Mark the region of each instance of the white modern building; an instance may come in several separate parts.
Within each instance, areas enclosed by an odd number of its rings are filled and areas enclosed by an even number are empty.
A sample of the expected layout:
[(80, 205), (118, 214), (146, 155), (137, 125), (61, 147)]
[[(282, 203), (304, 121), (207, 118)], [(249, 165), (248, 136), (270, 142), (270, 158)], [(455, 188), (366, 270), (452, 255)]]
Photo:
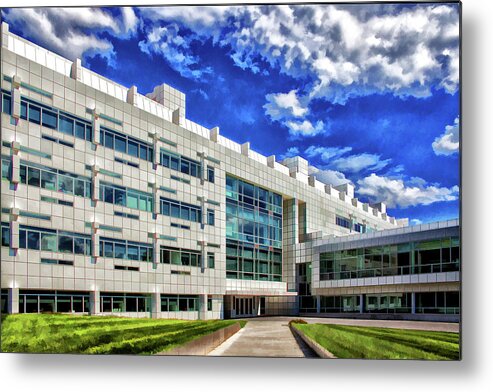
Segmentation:
[(299, 156), (278, 162), (275, 156), (266, 157), (250, 149), (249, 142), (239, 144), (222, 136), (218, 127), (209, 130), (187, 119), (185, 95), (164, 83), (145, 96), (134, 86), (126, 88), (81, 66), (81, 60), (69, 61), (9, 32), (9, 26), (3, 22), (1, 54), (1, 139), (2, 167), (1, 194), (1, 294), (3, 312), (63, 312), (191, 319), (204, 319), (286, 314), (319, 314), (359, 317), (390, 317), (458, 319), (460, 282), (459, 221), (407, 227), (407, 221), (388, 217), (384, 203), (370, 205), (355, 198), (353, 185), (334, 186), (322, 183), (309, 173), (309, 163)]

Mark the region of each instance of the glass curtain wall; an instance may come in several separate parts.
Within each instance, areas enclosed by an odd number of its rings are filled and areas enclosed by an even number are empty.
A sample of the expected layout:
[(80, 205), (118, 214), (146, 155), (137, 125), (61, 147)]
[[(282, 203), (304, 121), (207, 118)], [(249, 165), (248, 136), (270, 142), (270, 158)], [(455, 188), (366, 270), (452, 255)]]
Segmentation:
[(282, 269), (282, 196), (278, 194), (228, 175), (226, 179), (226, 213), (227, 263), (226, 267), (227, 273), (227, 278), (234, 279), (281, 281)]

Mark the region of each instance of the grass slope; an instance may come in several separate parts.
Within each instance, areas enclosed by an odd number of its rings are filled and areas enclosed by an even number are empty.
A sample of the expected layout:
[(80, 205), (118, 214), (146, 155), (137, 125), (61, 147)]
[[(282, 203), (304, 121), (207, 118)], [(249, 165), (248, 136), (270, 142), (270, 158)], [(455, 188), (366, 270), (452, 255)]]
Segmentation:
[(102, 317), (59, 315), (20, 314), (7, 316), (2, 320), (1, 341), (1, 348), (3, 352), (48, 353), (115, 354), (152, 354), (171, 349), (177, 346), (182, 345), (194, 339), (233, 324), (233, 320), (191, 321), (156, 319), (138, 319), (115, 317)]
[(459, 333), (423, 331), (403, 329), (349, 326), (322, 324), (295, 324), (295, 328), (300, 330), (339, 358), (391, 359), (420, 359), (443, 360), (460, 360), (459, 347)]

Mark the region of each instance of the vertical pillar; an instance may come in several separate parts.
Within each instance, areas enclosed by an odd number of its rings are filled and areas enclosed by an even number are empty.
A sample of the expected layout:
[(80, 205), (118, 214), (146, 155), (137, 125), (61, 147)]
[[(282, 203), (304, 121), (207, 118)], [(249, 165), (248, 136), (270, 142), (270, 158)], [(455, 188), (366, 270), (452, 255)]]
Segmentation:
[(19, 313), (19, 288), (9, 288), (8, 291), (8, 313), (11, 314), (15, 314)]
[(99, 228), (99, 223), (95, 222), (92, 222), (91, 228), (92, 233), (91, 234), (92, 251), (92, 255), (94, 262), (96, 261), (100, 254), (100, 246), (98, 230)]
[(417, 293), (413, 292), (411, 294), (411, 313), (414, 314), (416, 313), (416, 294)]
[(17, 250), (19, 247), (19, 223), (18, 219), (19, 213), (19, 209), (15, 208), (11, 208), (10, 211), (10, 248)]
[(363, 294), (361, 294), (359, 295), (360, 303), (360, 308), (359, 310), (360, 314), (364, 313), (364, 301), (365, 299)]
[(151, 302), (151, 318), (160, 318), (161, 306), (161, 296), (159, 292), (154, 292), (156, 293), (152, 293)]
[(320, 314), (321, 312), (321, 300), (320, 295), (317, 295), (316, 298), (316, 310), (317, 314)]
[(101, 168), (97, 165), (93, 165), (92, 168), (91, 172), (92, 176), (92, 200), (96, 203), (99, 199), (99, 181), (98, 174)]
[(199, 297), (199, 315), (198, 315), (200, 320), (206, 320), (207, 318), (207, 294), (200, 294)]
[(97, 145), (100, 144), (100, 123), (101, 123), (99, 115), (96, 108), (94, 108), (93, 113), (93, 130), (92, 134), (93, 138), (92, 142)]
[(101, 313), (100, 304), (100, 290), (90, 291), (90, 313), (91, 315), (95, 315)]
[(11, 88), (11, 114), (13, 118), (18, 119), (20, 118), (21, 112), (21, 97), (20, 93), (21, 79), (18, 75), (14, 75), (12, 79)]

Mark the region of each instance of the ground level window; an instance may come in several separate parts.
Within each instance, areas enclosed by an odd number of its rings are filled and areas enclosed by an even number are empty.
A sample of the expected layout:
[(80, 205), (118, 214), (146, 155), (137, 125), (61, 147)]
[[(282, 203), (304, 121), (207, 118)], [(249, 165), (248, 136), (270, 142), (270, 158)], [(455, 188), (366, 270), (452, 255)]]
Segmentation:
[(90, 311), (89, 296), (88, 292), (53, 291), (41, 291), (21, 290), (19, 294), (19, 313), (87, 313)]

